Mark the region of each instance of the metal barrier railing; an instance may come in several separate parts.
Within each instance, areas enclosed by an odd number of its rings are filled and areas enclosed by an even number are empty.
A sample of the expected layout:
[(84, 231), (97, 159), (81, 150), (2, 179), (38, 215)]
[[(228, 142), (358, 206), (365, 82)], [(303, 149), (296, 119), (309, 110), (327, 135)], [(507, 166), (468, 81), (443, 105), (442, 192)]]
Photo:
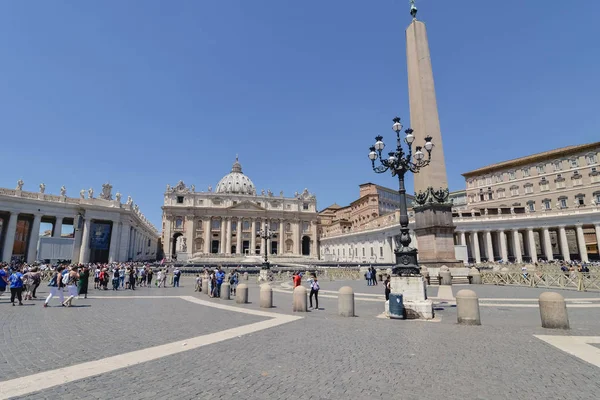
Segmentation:
[(511, 285), (546, 288), (558, 288), (575, 290), (580, 291), (596, 290), (600, 291), (600, 274), (593, 273), (571, 272), (547, 272), (535, 271), (530, 273), (505, 271), (507, 272), (493, 272), (481, 271), (482, 284)]

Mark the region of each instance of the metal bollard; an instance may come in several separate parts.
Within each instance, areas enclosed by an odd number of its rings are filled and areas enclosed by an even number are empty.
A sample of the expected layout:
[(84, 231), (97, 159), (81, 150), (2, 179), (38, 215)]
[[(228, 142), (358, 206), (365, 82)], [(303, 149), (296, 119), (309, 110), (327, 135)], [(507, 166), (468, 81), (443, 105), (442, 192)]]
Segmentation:
[(552, 329), (569, 329), (568, 315), (565, 300), (561, 294), (554, 292), (543, 292), (539, 298), (539, 305), (542, 327)]
[(273, 306), (273, 294), (271, 286), (267, 283), (261, 285), (260, 290), (260, 308), (272, 308)]
[(459, 291), (456, 295), (457, 319), (458, 324), (469, 325), (481, 325), (479, 305), (478, 298), (475, 292), (467, 289), (464, 289)]
[(307, 292), (306, 288), (302, 286), (299, 286), (294, 289), (293, 294), (293, 312), (307, 312)]
[(340, 289), (338, 295), (338, 314), (343, 317), (355, 317), (355, 310), (354, 295), (353, 290), (350, 286), (345, 286)]
[(227, 282), (225, 282), (221, 284), (220, 298), (224, 300), (230, 300), (230, 296), (231, 290), (230, 284)]
[(241, 304), (246, 304), (248, 301), (248, 286), (245, 284), (240, 284), (237, 286), (236, 295), (236, 303)]
[(243, 277), (244, 280), (247, 281), (248, 281), (248, 272), (244, 272)]

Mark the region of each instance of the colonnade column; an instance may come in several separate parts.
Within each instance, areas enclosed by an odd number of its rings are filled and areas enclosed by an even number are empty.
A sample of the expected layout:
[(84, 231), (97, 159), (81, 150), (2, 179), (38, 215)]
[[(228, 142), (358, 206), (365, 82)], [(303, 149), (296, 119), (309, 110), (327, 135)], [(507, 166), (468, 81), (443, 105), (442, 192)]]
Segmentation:
[(31, 228), (30, 238), (28, 243), (27, 258), (27, 262), (31, 263), (35, 261), (37, 256), (37, 251), (39, 236), (40, 225), (42, 216), (41, 214), (34, 214), (33, 222)]
[(493, 262), (494, 260), (494, 255), (492, 239), (491, 231), (487, 231), (485, 232), (486, 242), (486, 256), (488, 260), (488, 262)]
[(240, 218), (238, 218), (237, 222), (236, 243), (236, 254), (242, 254), (242, 230), (243, 220)]
[(91, 219), (86, 217), (83, 228), (83, 233), (81, 247), (80, 257), (79, 262), (84, 264), (89, 262), (90, 247), (90, 239)]
[(10, 211), (9, 216), (8, 226), (6, 232), (6, 236), (4, 240), (3, 253), (2, 257), (2, 261), (7, 263), (11, 261), (12, 253), (14, 245), (14, 242), (18, 217), (19, 213), (11, 212)]
[(589, 261), (587, 251), (584, 234), (582, 225), (576, 225), (576, 230), (577, 242), (580, 256), (581, 262), (586, 263)]
[(564, 261), (569, 262), (571, 261), (567, 239), (565, 226), (559, 226), (559, 237), (561, 251)]
[[(129, 238), (130, 226), (124, 222), (120, 227), (120, 240), (118, 260), (116, 261), (127, 261), (129, 254), (128, 247), (129, 249)], [(168, 254), (166, 250), (165, 248), (165, 254)], [(166, 239), (168, 240), (168, 236)]]
[(502, 230), (498, 232), (499, 236), (500, 247), (501, 255), (503, 262), (508, 262), (507, 240), (506, 233), (506, 232)]
[(257, 222), (255, 218), (252, 218), (251, 229), (251, 241), (250, 248), (251, 246), (250, 253), (251, 255), (255, 255), (256, 241), (256, 224)]
[(471, 232), (471, 237), (473, 252), (473, 256), (475, 259), (475, 263), (477, 264), (481, 263), (480, 251), (478, 235), (478, 232), (474, 231), (475, 232)]
[(521, 247), (518, 229), (513, 229), (512, 232), (513, 246), (515, 261), (515, 263), (521, 263), (522, 261), (522, 256)]
[(209, 254), (210, 252), (210, 240), (211, 236), (210, 231), (212, 227), (210, 220), (210, 217), (203, 221), (204, 225), (204, 254)]
[(53, 229), (52, 237), (59, 238), (61, 237), (62, 227), (63, 221), (63, 217), (61, 216), (57, 216), (54, 224)]
[(600, 256), (600, 224), (596, 225), (595, 226), (596, 242), (598, 255)]
[(461, 231), (460, 234), (460, 244), (464, 246), (466, 246), (467, 245), (466, 240), (466, 236), (464, 231)]
[(542, 229), (543, 243), (544, 247), (544, 251), (547, 261), (552, 261), (553, 259), (553, 252), (550, 235), (549, 228), (545, 227)]
[(120, 223), (114, 220), (111, 229), (111, 234), (109, 252), (109, 263), (118, 261), (118, 251), (119, 247), (121, 230)]
[(537, 250), (535, 243), (535, 238), (534, 233), (532, 228), (528, 228), (527, 230), (528, 244), (529, 249), (528, 249), (532, 264), (533, 263), (538, 263)]
[[(284, 241), (285, 243), (284, 237), (285, 239), (284, 233), (284, 229), (285, 221), (283, 220), (279, 220), (280, 225), (279, 226), (278, 247), (278, 254), (283, 256), (284, 252)], [(597, 227), (597, 232), (600, 232), (600, 227)]]

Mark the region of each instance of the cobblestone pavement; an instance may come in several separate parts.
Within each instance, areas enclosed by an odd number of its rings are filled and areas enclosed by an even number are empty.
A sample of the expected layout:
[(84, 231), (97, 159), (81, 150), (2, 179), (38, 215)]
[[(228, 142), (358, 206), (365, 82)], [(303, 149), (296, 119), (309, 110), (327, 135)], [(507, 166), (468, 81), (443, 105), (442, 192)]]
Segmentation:
[[(503, 304), (481, 307), (482, 327), (456, 326), (456, 310), (452, 302), (436, 303), (436, 322), (390, 320), (377, 317), (383, 310), (383, 301), (371, 296), (372, 301), (356, 299), (357, 318), (338, 318), (336, 293), (328, 293), (348, 284), (358, 293), (382, 294), (383, 286), (369, 287), (362, 282), (337, 282), (321, 282), (320, 310), (303, 314), (299, 320), (133, 366), (82, 379), (21, 397), (28, 399), (342, 399), (596, 399), (600, 397), (599, 368), (537, 339), (532, 335), (600, 336), (600, 308), (569, 308), (571, 331), (546, 330), (540, 327), (537, 307), (508, 307)], [(145, 289), (117, 293), (122, 299), (112, 299), (113, 292), (92, 292), (95, 298), (86, 300), (90, 307), (73, 308), (9, 307), (1, 300), (3, 343), (0, 360), (25, 363), (23, 367), (2, 364), (0, 381), (84, 361), (79, 350), (102, 342), (102, 351), (90, 351), (89, 359), (99, 359), (118, 352), (125, 352), (260, 321), (266, 318), (208, 307), (167, 296), (194, 296), (218, 305), (226, 304), (241, 310), (258, 310), (258, 284), (249, 280), (249, 304), (240, 305), (193, 292), (192, 279), (185, 279), (180, 289)], [(541, 290), (516, 287), (486, 286), (472, 286), (481, 298), (515, 299), (535, 299)], [(291, 314), (292, 293), (275, 283), (274, 308), (268, 311), (278, 314)], [(76, 343), (77, 351), (64, 355), (59, 338), (55, 345), (59, 349), (36, 343), (38, 337), (70, 337)], [(599, 294), (560, 291), (563, 296), (595, 305)], [(533, 301), (515, 301), (514, 304), (537, 304)], [(454, 294), (465, 286), (453, 287)]]

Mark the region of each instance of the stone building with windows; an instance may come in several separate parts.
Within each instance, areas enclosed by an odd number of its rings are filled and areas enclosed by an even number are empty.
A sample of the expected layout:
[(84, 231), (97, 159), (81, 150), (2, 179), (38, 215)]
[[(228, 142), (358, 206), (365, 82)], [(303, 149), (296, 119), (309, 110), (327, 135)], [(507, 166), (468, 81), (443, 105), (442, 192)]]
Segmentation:
[[(451, 192), (450, 197), (453, 203), (453, 222), (456, 227), (454, 237), (456, 258), (476, 264), (490, 260), (509, 262), (536, 262), (540, 260), (576, 260), (585, 262), (600, 259), (600, 163), (600, 142), (552, 150), (491, 165), (464, 174), (467, 190)], [(376, 217), (361, 226), (354, 226), (348, 221), (335, 223), (334, 216), (341, 212), (330, 207), (321, 213), (322, 226), (320, 241), (321, 258), (342, 262), (394, 263), (395, 238), (399, 233), (399, 214), (390, 214)], [(409, 211), (411, 234), (415, 221)], [(418, 242), (413, 236), (411, 244), (418, 246)]]
[(251, 179), (242, 172), (242, 167), (237, 158), (230, 172), (218, 182), (214, 192), (210, 186), (207, 191), (197, 192), (194, 185), (188, 186), (181, 181), (172, 188), (169, 184), (164, 195), (162, 236), (167, 260), (200, 261), (212, 258), (222, 258), (229, 259), (233, 262), (246, 256), (263, 255), (265, 251), (265, 242), (257, 237), (257, 233), (266, 226), (273, 232), (273, 238), (267, 241), (267, 251), (271, 258), (280, 259), (299, 257), (317, 257), (317, 198), (306, 189), (300, 193), (296, 192), (293, 197), (284, 197), (283, 191), (275, 194), (269, 190), (258, 193)]
[(69, 261), (73, 263), (136, 261), (155, 261), (158, 256), (159, 246), (158, 242), (159, 234), (130, 197), (122, 204), (120, 192), (112, 196), (112, 187), (109, 183), (102, 185), (102, 192), (95, 196), (93, 189), (81, 190), (78, 197), (68, 197), (65, 186), (60, 188), (60, 194), (56, 195), (47, 193), (45, 184), (40, 184), (38, 193), (24, 190), (24, 182), (19, 180), (15, 189), (0, 188), (0, 252), (3, 262), (32, 262), (44, 260), (57, 261)]

